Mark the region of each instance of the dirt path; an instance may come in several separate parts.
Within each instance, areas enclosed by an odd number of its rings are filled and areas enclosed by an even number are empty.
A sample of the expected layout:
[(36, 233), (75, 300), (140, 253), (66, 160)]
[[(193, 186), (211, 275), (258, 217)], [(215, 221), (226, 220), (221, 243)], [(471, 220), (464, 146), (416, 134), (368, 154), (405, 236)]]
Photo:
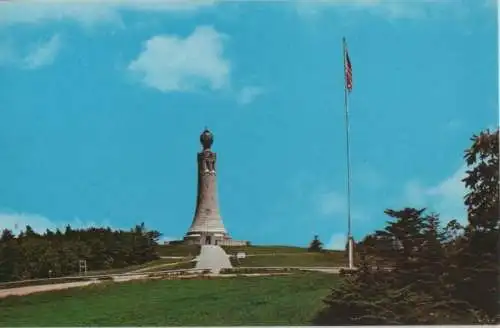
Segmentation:
[(71, 288), (87, 286), (93, 284), (101, 282), (96, 280), (94, 281), (84, 281), (56, 284), (43, 285), (12, 288), (4, 289), (0, 289), (0, 298), (2, 298), (13, 295), (17, 296), (21, 296), (39, 292), (68, 289)]

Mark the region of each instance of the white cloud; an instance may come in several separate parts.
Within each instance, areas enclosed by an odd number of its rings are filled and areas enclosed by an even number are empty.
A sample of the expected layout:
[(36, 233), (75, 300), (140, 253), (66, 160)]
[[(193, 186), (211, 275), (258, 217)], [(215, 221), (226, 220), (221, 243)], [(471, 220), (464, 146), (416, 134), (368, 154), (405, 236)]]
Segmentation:
[(352, 178), (353, 182), (357, 185), (362, 186), (367, 189), (373, 190), (377, 190), (383, 186), (385, 182), (384, 177), (379, 174), (374, 168), (367, 164), (362, 164), (361, 166), (355, 167), (353, 171)]
[(445, 223), (453, 219), (455, 219), (462, 223), (467, 222), (464, 200), (467, 190), (464, 184), (461, 180), (465, 177), (466, 166), (464, 165), (459, 168), (450, 176), (432, 186), (423, 186), (416, 181), (412, 181), (406, 184), (404, 193), (405, 199), (409, 206), (420, 207), (426, 207), (438, 212)]
[(111, 226), (107, 221), (98, 223), (91, 221), (83, 221), (77, 218), (66, 222), (57, 222), (53, 221), (48, 218), (38, 214), (26, 213), (22, 213), (10, 211), (0, 212), (0, 230), (7, 229), (12, 230), (16, 235), (28, 225), (36, 232), (43, 233), (48, 229), (53, 230), (59, 228), (62, 232), (68, 224), (73, 228), (105, 227)]
[(29, 54), (28, 54), (24, 60), (24, 66), (28, 69), (35, 69), (44, 66), (49, 65), (53, 63), (61, 47), (60, 35), (53, 35), (51, 39), (45, 42), (38, 44), (36, 48)]
[(352, 11), (360, 11), (391, 18), (408, 18), (410, 19), (426, 17), (432, 11), (441, 8), (438, 6), (448, 3), (457, 5), (456, 1), (423, 0), (417, 1), (372, 0), (352, 0), (348, 1), (342, 0), (328, 0), (306, 1), (296, 1), (296, 11), (301, 17), (308, 18), (314, 17), (329, 9), (340, 9)]
[(13, 45), (9, 42), (3, 41), (0, 45), (0, 66), (9, 66), (16, 63), (16, 56)]
[(497, 9), (499, 6), (498, 7), (499, 1), (500, 0), (484, 0), (484, 4), (485, 6), (493, 9)]
[(461, 129), (463, 126), (464, 125), (463, 122), (457, 119), (453, 119), (446, 123), (446, 129), (450, 131), (455, 131)]
[(212, 26), (201, 26), (196, 28), (192, 34), (184, 38), (174, 35), (155, 36), (146, 42), (143, 52), (133, 61), (129, 65), (129, 71), (139, 75), (143, 83), (164, 92), (181, 91), (193, 91), (207, 86), (214, 90), (220, 89), (229, 86), (230, 70), (230, 63), (223, 55), (223, 42), (226, 36), (217, 32)]
[[(329, 217), (334, 216), (342, 220), (347, 219), (347, 197), (343, 194), (339, 193), (335, 191), (327, 191), (329, 192), (318, 193), (313, 196), (314, 205), (317, 211), (321, 216), (325, 217)], [(364, 221), (369, 220), (370, 217), (362, 210), (358, 207), (353, 207), (351, 202), (351, 220), (354, 222), (360, 222)]]
[(459, 219), (463, 222), (465, 219), (465, 211), (464, 198), (467, 192), (465, 185), (461, 180), (466, 176), (466, 166), (464, 165), (455, 171), (453, 175), (445, 179), (435, 186), (430, 187), (426, 191), (427, 195), (433, 199), (436, 205), (436, 208), (441, 212), (443, 219), (448, 221), (454, 218)]
[(41, 23), (53, 20), (73, 20), (85, 25), (90, 25), (101, 22), (114, 23), (121, 23), (121, 11), (128, 11), (159, 12), (188, 11), (192, 11), (216, 4), (214, 0), (109, 0), (105, 1), (95, 0), (88, 0), (84, 1), (76, 0), (16, 0), (18, 1), (0, 2), (0, 23), (5, 25), (22, 23), (27, 24)]
[[(213, 6), (222, 1), (216, 0), (86, 0), (17, 0), (15, 1), (0, 1), (0, 25), (20, 24), (34, 24), (57, 20), (72, 20), (87, 26), (99, 23), (107, 23), (122, 24), (122, 12), (130, 11), (149, 12), (192, 12)], [(435, 8), (443, 7), (443, 4), (450, 4), (457, 8), (461, 5), (462, 1), (449, 1), (431, 0), (409, 1), (379, 0), (298, 0), (296, 1), (283, 1), (291, 3), (294, 9), (302, 17), (313, 17), (330, 8), (344, 8), (349, 10), (368, 11), (375, 14), (396, 18), (409, 18), (424, 17)], [(496, 0), (482, 0), (489, 5), (496, 7)], [(449, 5), (444, 12), (449, 13)]]
[(419, 181), (415, 180), (410, 180), (412, 181), (407, 182), (404, 187), (404, 191), (405, 199), (409, 202), (409, 206), (420, 207), (425, 206), (426, 200), (426, 191)]
[(337, 250), (345, 250), (347, 241), (347, 237), (345, 234), (335, 233), (330, 238), (327, 244), (326, 243), (324, 249)]
[(32, 51), (25, 52), (18, 49), (20, 47), (12, 42), (6, 41), (0, 44), (0, 66), (11, 66), (23, 69), (35, 69), (52, 64), (56, 58), (61, 48), (61, 40), (60, 36), (56, 34), (49, 39), (40, 41), (38, 43), (32, 44), (28, 47)]
[(244, 105), (248, 104), (252, 102), (260, 95), (264, 93), (264, 92), (263, 88), (254, 86), (245, 86), (247, 87), (242, 88), (237, 97), (237, 101), (240, 105)]
[(346, 213), (346, 198), (345, 196), (333, 191), (322, 193), (322, 194), (318, 195), (317, 200), (317, 206), (318, 212), (322, 215), (342, 214)]

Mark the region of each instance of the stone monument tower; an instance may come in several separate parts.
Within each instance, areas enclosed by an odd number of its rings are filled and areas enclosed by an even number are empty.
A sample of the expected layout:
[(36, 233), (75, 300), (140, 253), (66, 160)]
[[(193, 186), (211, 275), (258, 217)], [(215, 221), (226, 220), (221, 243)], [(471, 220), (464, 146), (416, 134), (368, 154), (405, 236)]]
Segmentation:
[(197, 159), (198, 165), (198, 182), (196, 208), (192, 223), (183, 240), (189, 244), (212, 245), (239, 245), (246, 244), (246, 242), (232, 240), (229, 236), (223, 224), (219, 209), (216, 181), (216, 153), (211, 150), (214, 138), (212, 133), (206, 128), (200, 136), (200, 140), (202, 147), (202, 151), (198, 153)]

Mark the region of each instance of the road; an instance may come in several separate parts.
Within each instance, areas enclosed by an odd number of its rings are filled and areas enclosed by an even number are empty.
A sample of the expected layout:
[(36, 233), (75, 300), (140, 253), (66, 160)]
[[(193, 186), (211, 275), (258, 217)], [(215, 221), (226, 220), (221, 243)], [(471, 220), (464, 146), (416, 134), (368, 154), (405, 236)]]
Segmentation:
[(202, 245), (200, 253), (196, 259), (196, 269), (207, 269), (211, 270), (215, 274), (219, 273), (221, 269), (228, 268), (232, 268), (231, 261), (230, 263), (229, 257), (225, 252), (220, 246), (212, 245)]

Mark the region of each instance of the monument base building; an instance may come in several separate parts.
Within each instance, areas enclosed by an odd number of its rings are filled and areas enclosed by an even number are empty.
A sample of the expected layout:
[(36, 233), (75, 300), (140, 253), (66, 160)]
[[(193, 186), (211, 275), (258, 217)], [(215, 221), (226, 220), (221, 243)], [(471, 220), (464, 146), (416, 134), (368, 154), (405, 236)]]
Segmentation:
[(230, 246), (247, 246), (249, 243), (246, 241), (235, 240), (226, 235), (227, 236), (219, 236), (203, 233), (197, 235), (185, 235), (183, 242), (184, 244), (193, 245), (209, 245)]
[(219, 209), (216, 181), (216, 153), (211, 150), (213, 142), (213, 134), (207, 129), (200, 135), (200, 141), (202, 145), (202, 151), (198, 153), (197, 159), (198, 165), (198, 182), (196, 208), (193, 220), (191, 225), (183, 240), (185, 244), (208, 245), (235, 246), (241, 246), (248, 245), (248, 241), (241, 241), (233, 240), (227, 232), (223, 224)]

